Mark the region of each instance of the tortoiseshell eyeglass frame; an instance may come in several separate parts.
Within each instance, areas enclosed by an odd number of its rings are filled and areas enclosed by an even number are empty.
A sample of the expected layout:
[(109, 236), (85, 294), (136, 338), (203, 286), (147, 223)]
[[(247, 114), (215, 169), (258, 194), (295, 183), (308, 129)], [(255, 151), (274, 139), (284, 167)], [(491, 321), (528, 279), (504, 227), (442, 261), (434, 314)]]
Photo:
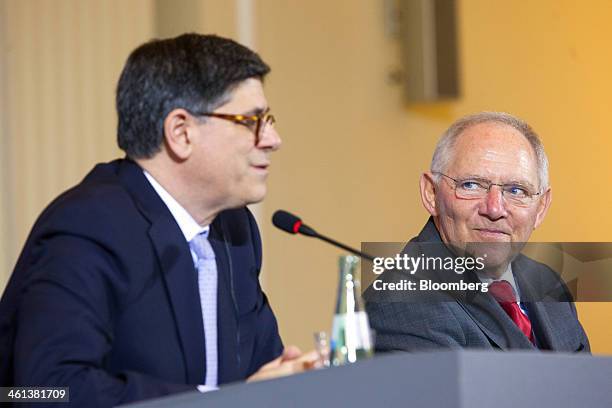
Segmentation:
[(255, 146), (258, 146), (261, 139), (261, 133), (266, 125), (273, 125), (276, 121), (275, 117), (270, 112), (269, 108), (265, 110), (265, 111), (255, 115), (231, 114), (226, 113), (206, 112), (198, 112), (193, 114), (201, 116), (213, 117), (234, 122), (234, 123), (242, 125), (253, 131), (255, 138)]

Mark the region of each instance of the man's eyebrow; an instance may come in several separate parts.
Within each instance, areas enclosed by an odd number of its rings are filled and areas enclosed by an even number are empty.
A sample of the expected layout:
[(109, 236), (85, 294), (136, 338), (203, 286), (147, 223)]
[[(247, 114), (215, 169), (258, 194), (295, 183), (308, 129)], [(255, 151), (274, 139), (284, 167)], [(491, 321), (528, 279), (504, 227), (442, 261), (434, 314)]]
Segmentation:
[(533, 185), (529, 182), (525, 180), (511, 180), (504, 183), (505, 184), (509, 184), (518, 185), (535, 189), (535, 186)]
[(269, 107), (256, 107), (246, 112), (242, 113), (242, 115), (247, 116), (255, 116), (260, 115), (264, 113), (269, 110)]
[(491, 181), (487, 178), (479, 175), (473, 174), (466, 174), (468, 175), (464, 175), (457, 178), (459, 180), (464, 180), (471, 179), (483, 181)]
[[(512, 180), (504, 181), (503, 184), (511, 184), (518, 185), (526, 187), (535, 188), (535, 186), (531, 183), (525, 180), (521, 180), (516, 179)], [(489, 178), (484, 177), (480, 175), (473, 174), (469, 174), (459, 178), (459, 180), (467, 180), (469, 179), (481, 181), (485, 181), (492, 182)]]

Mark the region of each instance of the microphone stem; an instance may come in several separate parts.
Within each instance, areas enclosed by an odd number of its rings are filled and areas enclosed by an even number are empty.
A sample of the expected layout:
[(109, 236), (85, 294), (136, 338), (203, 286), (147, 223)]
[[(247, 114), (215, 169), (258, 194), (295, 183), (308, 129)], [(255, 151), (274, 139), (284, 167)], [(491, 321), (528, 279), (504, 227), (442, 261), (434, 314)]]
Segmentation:
[(333, 245), (341, 248), (353, 254), (370, 261), (373, 262), (374, 258), (374, 257), (371, 256), (355, 249), (345, 245), (321, 234), (317, 233), (317, 237)]

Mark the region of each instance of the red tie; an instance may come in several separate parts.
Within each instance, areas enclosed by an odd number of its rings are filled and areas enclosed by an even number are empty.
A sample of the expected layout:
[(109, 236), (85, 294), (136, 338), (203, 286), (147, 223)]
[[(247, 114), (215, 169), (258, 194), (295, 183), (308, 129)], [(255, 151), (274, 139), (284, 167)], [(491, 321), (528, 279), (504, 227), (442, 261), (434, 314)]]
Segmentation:
[(529, 340), (533, 343), (532, 327), (529, 318), (521, 311), (516, 299), (513, 288), (509, 282), (505, 280), (492, 282), (489, 286), (489, 291), (508, 315)]

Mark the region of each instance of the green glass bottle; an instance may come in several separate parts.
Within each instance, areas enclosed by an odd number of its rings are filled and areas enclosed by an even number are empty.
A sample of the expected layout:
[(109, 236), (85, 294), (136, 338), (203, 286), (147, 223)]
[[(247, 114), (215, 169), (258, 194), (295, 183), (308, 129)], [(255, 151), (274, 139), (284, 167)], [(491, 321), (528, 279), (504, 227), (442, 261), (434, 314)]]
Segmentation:
[(340, 270), (336, 308), (332, 328), (330, 358), (332, 365), (336, 366), (355, 362), (372, 356), (373, 350), (370, 327), (367, 315), (361, 297), (360, 283), (358, 278), (359, 264), (359, 258), (355, 256), (340, 256), (339, 265)]

